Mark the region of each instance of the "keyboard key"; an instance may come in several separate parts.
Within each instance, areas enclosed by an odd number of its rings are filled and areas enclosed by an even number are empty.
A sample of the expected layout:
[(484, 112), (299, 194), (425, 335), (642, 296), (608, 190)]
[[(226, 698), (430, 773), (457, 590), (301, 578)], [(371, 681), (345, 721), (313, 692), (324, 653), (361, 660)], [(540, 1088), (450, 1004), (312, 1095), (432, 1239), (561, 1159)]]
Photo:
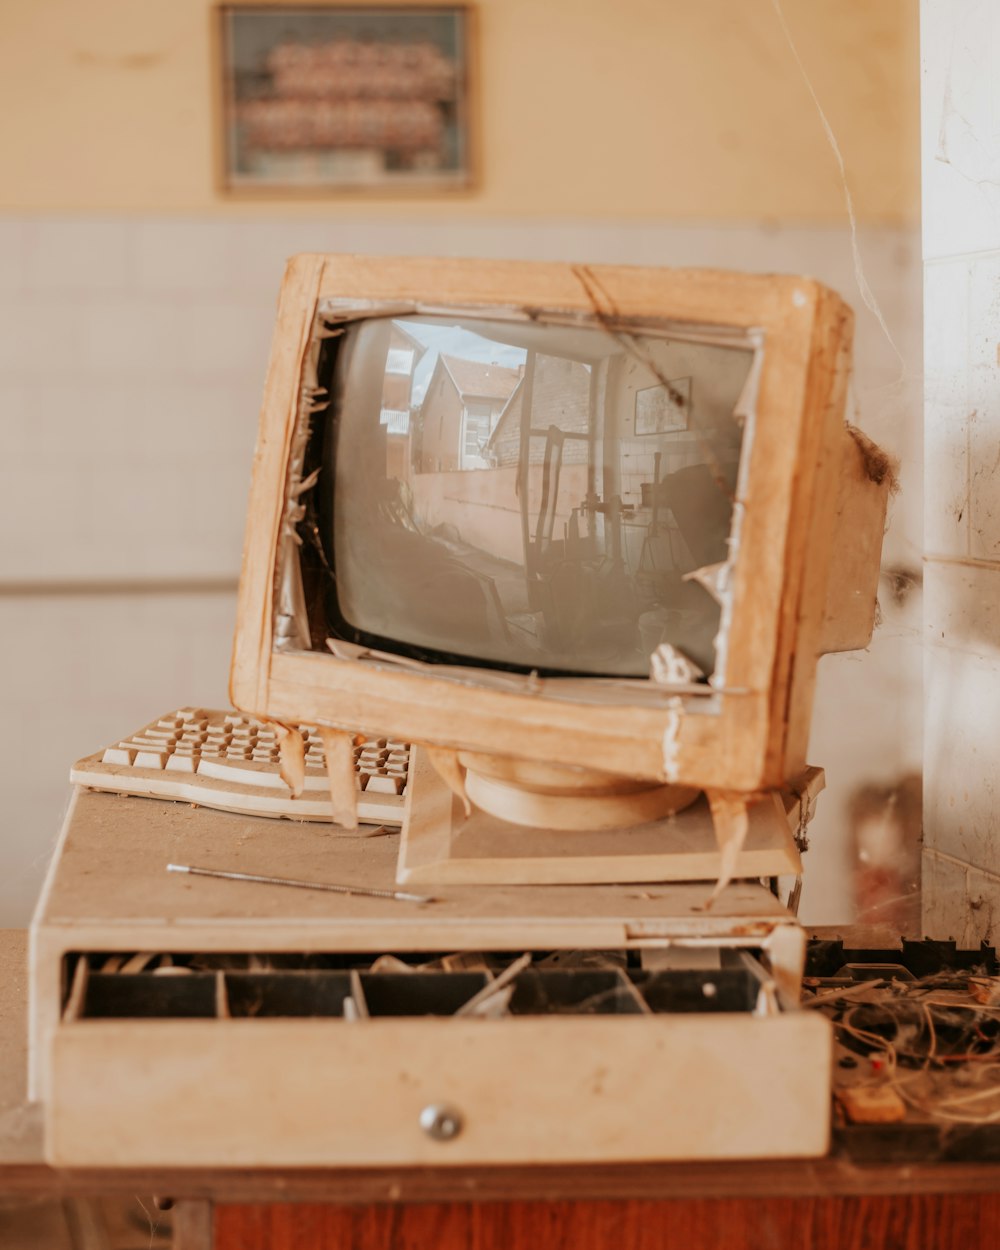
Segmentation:
[(123, 766), (128, 766), (133, 764), (136, 754), (135, 750), (122, 746), (117, 747), (110, 747), (105, 750), (102, 757), (102, 762), (109, 765)]
[(170, 771), (194, 774), (197, 770), (198, 764), (198, 760), (196, 756), (189, 754), (174, 753), (166, 761), (166, 770)]
[(365, 789), (366, 794), (378, 793), (393, 794), (401, 794), (405, 778), (397, 778), (381, 775), (369, 776)]
[(135, 768), (142, 768), (162, 770), (165, 766), (169, 757), (168, 753), (149, 750), (141, 750), (136, 753), (133, 764)]

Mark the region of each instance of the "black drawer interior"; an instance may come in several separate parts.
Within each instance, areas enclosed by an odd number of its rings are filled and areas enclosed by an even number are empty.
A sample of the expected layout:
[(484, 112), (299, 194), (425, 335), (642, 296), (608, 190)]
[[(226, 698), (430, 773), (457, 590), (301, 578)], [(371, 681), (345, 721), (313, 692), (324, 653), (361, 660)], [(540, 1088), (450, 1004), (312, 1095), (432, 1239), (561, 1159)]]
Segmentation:
[(646, 971), (622, 952), (582, 953), (575, 963), (571, 953), (540, 953), (516, 961), (504, 953), (475, 957), (411, 955), (406, 957), (322, 956), (174, 955), (148, 956), (92, 954), (69, 957), (65, 1009), (78, 1019), (313, 1018), (445, 1017), (460, 1014), (524, 1016), (752, 1012), (767, 974), (754, 960), (723, 952), (718, 969)]

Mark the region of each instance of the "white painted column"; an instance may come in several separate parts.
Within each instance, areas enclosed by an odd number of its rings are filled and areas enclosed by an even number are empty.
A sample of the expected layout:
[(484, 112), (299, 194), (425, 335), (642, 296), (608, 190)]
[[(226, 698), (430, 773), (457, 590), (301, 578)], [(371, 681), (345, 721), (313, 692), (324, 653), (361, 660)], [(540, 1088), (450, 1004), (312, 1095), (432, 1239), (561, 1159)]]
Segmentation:
[(995, 0), (921, 0), (924, 301), (925, 325), (925, 654), (924, 927), (929, 937), (954, 938), (962, 945), (1000, 942), (1000, 4)]

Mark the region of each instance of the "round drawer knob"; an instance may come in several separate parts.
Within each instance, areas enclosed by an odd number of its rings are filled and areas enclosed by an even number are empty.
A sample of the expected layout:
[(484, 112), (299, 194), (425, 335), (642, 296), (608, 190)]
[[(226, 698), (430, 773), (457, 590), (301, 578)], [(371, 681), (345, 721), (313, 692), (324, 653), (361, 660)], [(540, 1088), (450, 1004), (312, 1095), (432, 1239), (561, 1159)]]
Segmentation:
[(438, 1141), (448, 1141), (458, 1137), (464, 1125), (462, 1115), (454, 1108), (444, 1104), (429, 1104), (422, 1109), (419, 1120), (422, 1129), (431, 1138)]

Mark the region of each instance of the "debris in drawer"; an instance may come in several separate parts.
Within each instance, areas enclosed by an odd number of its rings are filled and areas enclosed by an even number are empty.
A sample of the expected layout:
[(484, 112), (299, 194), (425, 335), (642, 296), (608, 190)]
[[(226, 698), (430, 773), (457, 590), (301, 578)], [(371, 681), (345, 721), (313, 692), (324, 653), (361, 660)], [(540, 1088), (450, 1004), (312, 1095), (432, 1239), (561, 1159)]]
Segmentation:
[(707, 971), (685, 969), (648, 971), (621, 952), (530, 952), (512, 960), (504, 954), (398, 956), (203, 954), (142, 953), (72, 956), (63, 1019), (183, 1019), (327, 1018), (354, 1021), (391, 1017), (499, 1017), (668, 1014), (675, 1013), (753, 1013), (765, 971), (724, 953), (721, 967)]

